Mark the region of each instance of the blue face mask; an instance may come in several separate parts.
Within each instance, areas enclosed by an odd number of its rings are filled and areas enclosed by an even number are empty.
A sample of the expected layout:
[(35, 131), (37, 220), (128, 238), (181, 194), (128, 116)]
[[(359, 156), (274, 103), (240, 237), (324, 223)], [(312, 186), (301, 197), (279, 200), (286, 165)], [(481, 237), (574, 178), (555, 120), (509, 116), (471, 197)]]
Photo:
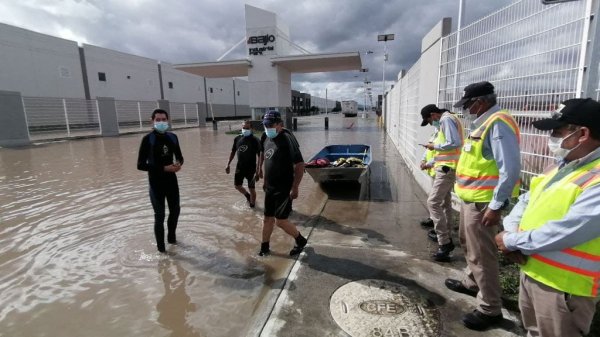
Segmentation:
[(163, 133), (167, 131), (169, 127), (169, 123), (167, 122), (155, 122), (154, 125), (154, 129), (160, 133)]
[(439, 129), (440, 125), (440, 122), (438, 121), (432, 121), (432, 126), (436, 128), (437, 129)]
[(268, 138), (273, 138), (277, 136), (277, 133), (276, 128), (269, 128), (265, 127), (265, 132)]
[(246, 137), (252, 135), (252, 131), (249, 129), (242, 129), (242, 135)]

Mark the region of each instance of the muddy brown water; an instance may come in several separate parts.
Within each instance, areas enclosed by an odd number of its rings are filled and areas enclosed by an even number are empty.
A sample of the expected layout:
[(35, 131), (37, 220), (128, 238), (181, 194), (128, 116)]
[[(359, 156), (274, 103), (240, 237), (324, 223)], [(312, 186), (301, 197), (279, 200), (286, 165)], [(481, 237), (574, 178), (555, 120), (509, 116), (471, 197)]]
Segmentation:
[[(207, 128), (176, 130), (186, 162), (178, 175), (181, 194), (181, 215), (179, 221), (177, 246), (169, 246), (167, 255), (157, 253), (153, 235), (153, 214), (149, 199), (146, 173), (136, 170), (137, 153), (142, 134), (127, 135), (113, 138), (93, 138), (40, 144), (24, 148), (0, 150), (0, 336), (234, 336), (243, 335), (261, 304), (268, 289), (280, 286), (286, 270), (293, 261), (285, 256), (294, 242), (280, 230), (276, 228), (271, 243), (276, 255), (268, 258), (257, 258), (262, 222), (262, 190), (258, 189), (258, 201), (256, 210), (249, 209), (244, 197), (233, 189), (233, 175), (227, 175), (224, 171), (234, 136)], [(330, 131), (323, 131), (323, 118), (304, 118), (296, 135), (306, 161), (325, 144), (346, 143), (365, 143), (373, 145), (375, 156), (385, 137), (371, 120), (362, 120), (351, 130), (344, 130), (341, 117), (331, 116)], [(321, 188), (305, 175), (292, 219), (299, 224), (319, 213), (327, 199)], [(302, 233), (307, 234), (311, 228), (300, 226)]]

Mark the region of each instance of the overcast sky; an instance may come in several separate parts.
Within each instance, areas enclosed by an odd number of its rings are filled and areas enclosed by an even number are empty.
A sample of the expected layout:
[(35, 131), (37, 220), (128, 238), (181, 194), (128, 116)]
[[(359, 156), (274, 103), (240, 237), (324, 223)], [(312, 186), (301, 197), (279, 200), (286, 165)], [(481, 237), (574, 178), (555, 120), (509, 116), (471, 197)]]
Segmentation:
[[(454, 32), (458, 13), (459, 0), (295, 0), (223, 0), (217, 1), (195, 0), (22, 0), (16, 1), (2, 0), (0, 4), (0, 22), (59, 37), (177, 64), (184, 63), (214, 61), (245, 36), (244, 3), (277, 13), (289, 27), (291, 41), (314, 53), (361, 51), (363, 66), (369, 68), (367, 75), (372, 82), (374, 94), (381, 94), (383, 43), (377, 41), (377, 34), (395, 33), (395, 40), (387, 43), (389, 56), (386, 68), (386, 85), (395, 80), (400, 69), (409, 69), (419, 57), (422, 37), (444, 17), (452, 17)], [(329, 98), (341, 100), (354, 99), (362, 103), (364, 73), (350, 72), (322, 73), (294, 75), (291, 83), (294, 89), (324, 97), (327, 86)], [(465, 25), (517, 0), (466, 0)], [(246, 48), (242, 45), (224, 59), (237, 59), (245, 57)], [(363, 54), (369, 50), (375, 53), (368, 55)]]

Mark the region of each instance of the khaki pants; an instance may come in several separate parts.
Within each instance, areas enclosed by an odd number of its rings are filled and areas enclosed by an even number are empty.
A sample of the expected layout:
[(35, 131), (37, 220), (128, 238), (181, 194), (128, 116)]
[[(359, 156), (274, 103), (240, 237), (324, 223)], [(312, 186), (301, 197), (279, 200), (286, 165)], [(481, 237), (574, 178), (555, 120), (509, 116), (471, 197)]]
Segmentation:
[(477, 296), (477, 300), (478, 310), (487, 315), (497, 315), (501, 313), (501, 288), (499, 278), (499, 267), (497, 251), (494, 237), (497, 232), (497, 226), (487, 227), (482, 224), (483, 216), (488, 203), (470, 203), (462, 201), (461, 206), (459, 233), (460, 244), (463, 248), (468, 268), (466, 278), (462, 281), (465, 286), (472, 289), (479, 289)]
[(452, 197), (451, 193), (456, 179), (455, 170), (450, 169), (447, 173), (443, 172), (442, 167), (436, 167), (432, 189), (427, 201), (430, 217), (433, 221), (439, 245), (449, 244), (450, 240), (450, 222), (452, 214)]
[(597, 299), (589, 297), (585, 297), (570, 295), (545, 285), (531, 278), (522, 272), (520, 278), (519, 301), (519, 306), (524, 326), (528, 332), (527, 336), (556, 337), (571, 337), (585, 335), (589, 333), (591, 322), (594, 316)]

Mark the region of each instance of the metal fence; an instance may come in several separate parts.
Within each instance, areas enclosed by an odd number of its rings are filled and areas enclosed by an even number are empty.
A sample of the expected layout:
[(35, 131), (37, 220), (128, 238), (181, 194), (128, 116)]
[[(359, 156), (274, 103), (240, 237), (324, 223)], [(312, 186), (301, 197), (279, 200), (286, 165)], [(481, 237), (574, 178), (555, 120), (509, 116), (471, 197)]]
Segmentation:
[(159, 107), (158, 102), (156, 101), (141, 101), (115, 100), (115, 107), (117, 116), (119, 131), (121, 133), (150, 130), (151, 126), (151, 112)]
[(174, 102), (170, 104), (170, 116), (171, 124), (173, 128), (180, 127), (199, 126), (199, 114), (198, 105), (195, 103), (178, 103)]
[[(23, 97), (22, 98), (30, 139), (35, 140), (54, 139), (101, 135), (102, 129), (99, 108), (97, 100), (92, 100), (65, 98)], [(151, 112), (159, 107), (158, 101), (145, 101), (115, 100), (115, 109), (120, 133), (147, 131), (151, 130)], [(197, 103), (181, 103), (171, 102), (169, 108), (171, 127), (176, 128), (192, 127), (199, 126), (199, 111)]]
[(101, 134), (101, 126), (99, 120), (98, 106), (97, 101), (93, 100), (64, 98), (22, 97), (30, 138), (33, 140), (71, 137)]
[(389, 133), (393, 142), (404, 154), (404, 158), (411, 164), (416, 165), (419, 161), (417, 147), (417, 132), (422, 131), (418, 129), (420, 117), (419, 94), (420, 61), (417, 61), (405, 75), (387, 95), (386, 104), (387, 111), (401, 111), (402, 113), (398, 114), (393, 113), (389, 115), (390, 120), (388, 124), (390, 124)]
[[(531, 127), (531, 121), (547, 116), (563, 100), (581, 96), (586, 62), (585, 58), (591, 17), (592, 0), (584, 0), (544, 6), (541, 1), (519, 0), (460, 29), (460, 35), (456, 32), (442, 38), (441, 43), (438, 95), (438, 106), (452, 110), (452, 104), (462, 97), (464, 87), (472, 82), (489, 81), (495, 86), (500, 106), (511, 111), (521, 128), (521, 143), (522, 179), (526, 190), (531, 178), (541, 172), (551, 161), (546, 146), (546, 135)], [(409, 159), (414, 152), (409, 143), (416, 133), (415, 107), (401, 103), (418, 88), (404, 87), (405, 79), (413, 69), (388, 94), (390, 101), (399, 97), (401, 104), (397, 111), (391, 105), (389, 112), (390, 120), (399, 119), (401, 125), (407, 125), (404, 129), (398, 128), (402, 135), (394, 136), (400, 141), (399, 150), (408, 152)], [(469, 132), (469, 126), (465, 125), (465, 131)], [(599, 92), (587, 94), (598, 96)], [(413, 86), (420, 86), (417, 80)], [(413, 68), (418, 67), (418, 61)]]

